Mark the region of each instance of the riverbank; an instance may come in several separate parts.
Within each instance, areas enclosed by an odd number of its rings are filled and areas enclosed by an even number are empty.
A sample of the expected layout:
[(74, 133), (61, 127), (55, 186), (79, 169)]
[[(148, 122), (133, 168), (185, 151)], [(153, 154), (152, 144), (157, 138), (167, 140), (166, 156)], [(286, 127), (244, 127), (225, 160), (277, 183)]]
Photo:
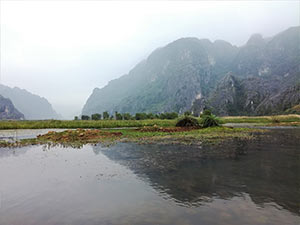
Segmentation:
[[(16, 121), (0, 121), (0, 130), (11, 129), (56, 129), (54, 128), (63, 129), (78, 129), (76, 128), (89, 129), (115, 128), (136, 127), (136, 128), (143, 127), (153, 126), (166, 127), (174, 127), (178, 119), (170, 120), (150, 119), (148, 120), (97, 120), (99, 121), (91, 120), (40, 120), (36, 121), (32, 120)], [(244, 116), (224, 117), (220, 117), (220, 121), (222, 124), (231, 123), (249, 123), (261, 125), (280, 126), (300, 126), (300, 115), (296, 115), (291, 115), (265, 116), (258, 116), (248, 117)]]

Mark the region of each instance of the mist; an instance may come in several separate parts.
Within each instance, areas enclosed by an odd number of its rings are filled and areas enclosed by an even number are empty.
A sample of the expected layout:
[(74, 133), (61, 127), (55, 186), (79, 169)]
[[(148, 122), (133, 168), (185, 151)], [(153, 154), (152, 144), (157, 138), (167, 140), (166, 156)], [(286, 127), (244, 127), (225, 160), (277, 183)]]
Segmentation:
[(219, 39), (225, 40), (235, 45), (240, 46), (246, 43), (250, 36), (255, 33), (260, 33), (265, 37), (270, 37), (292, 26), (299, 26), (299, 1), (217, 1), (213, 2), (199, 1), (168, 1), (164, 2), (152, 1), (120, 1), (55, 1), (51, 2), (45, 1), (1, 1), (1, 84), (23, 88), (31, 92), (47, 98), (57, 112), (67, 119), (79, 114), (88, 97), (96, 87), (104, 87), (110, 80), (115, 79), (125, 74), (154, 50), (179, 38), (186, 37), (208, 38), (212, 41)]

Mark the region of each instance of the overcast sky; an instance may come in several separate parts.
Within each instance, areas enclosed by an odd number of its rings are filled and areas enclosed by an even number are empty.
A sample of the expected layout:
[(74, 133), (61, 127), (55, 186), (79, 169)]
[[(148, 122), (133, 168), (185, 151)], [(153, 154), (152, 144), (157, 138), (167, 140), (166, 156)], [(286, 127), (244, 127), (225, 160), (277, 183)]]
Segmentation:
[(47, 98), (57, 112), (68, 118), (80, 113), (85, 102), (95, 87), (103, 87), (111, 80), (125, 74), (141, 60), (147, 57), (153, 50), (181, 37), (189, 37), (208, 38), (213, 41), (217, 39), (222, 39), (228, 41), (237, 46), (243, 45), (252, 33), (260, 33), (267, 38), (292, 26), (299, 26), (299, 1), (255, 1), (249, 2), (243, 1), (217, 1), (213, 2), (197, 1), (168, 1), (164, 2), (158, 1), (52, 1), (6, 1), (0, 0), (1, 14), (1, 83), (12, 87), (16, 86)]

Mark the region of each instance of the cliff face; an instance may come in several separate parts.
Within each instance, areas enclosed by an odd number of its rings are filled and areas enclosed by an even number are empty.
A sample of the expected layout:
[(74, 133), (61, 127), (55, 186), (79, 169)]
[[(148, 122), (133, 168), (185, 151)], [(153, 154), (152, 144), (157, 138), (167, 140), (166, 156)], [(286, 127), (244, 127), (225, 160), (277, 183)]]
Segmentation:
[[(152, 112), (157, 113), (167, 111), (175, 111), (180, 113), (191, 109), (196, 115), (205, 108), (212, 108), (218, 115), (236, 115), (247, 114), (254, 115), (278, 112), (299, 103), (297, 88), (293, 88), (299, 81), (300, 51), (300, 27), (293, 27), (267, 40), (257, 34), (252, 36), (244, 46), (238, 48), (225, 41), (219, 41), (211, 42), (207, 39), (185, 38), (177, 40), (162, 48), (156, 50), (145, 60), (140, 63), (127, 74), (111, 82), (105, 87), (101, 89), (96, 88), (84, 106), (82, 114), (100, 113), (104, 111), (114, 112), (114, 111), (135, 113), (140, 112)], [(285, 106), (279, 106), (280, 99), (285, 99)], [(288, 96), (294, 96), (291, 101)]]
[(11, 100), (0, 95), (0, 120), (17, 120), (24, 119), (24, 115), (17, 110), (12, 103)]

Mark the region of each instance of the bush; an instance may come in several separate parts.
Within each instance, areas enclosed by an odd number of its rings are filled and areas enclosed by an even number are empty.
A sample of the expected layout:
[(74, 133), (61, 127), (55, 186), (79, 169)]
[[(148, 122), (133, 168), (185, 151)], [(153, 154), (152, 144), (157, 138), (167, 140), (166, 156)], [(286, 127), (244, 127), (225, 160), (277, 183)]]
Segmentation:
[(190, 116), (186, 116), (182, 118), (177, 121), (176, 126), (179, 127), (200, 127), (200, 125), (197, 119)]
[(92, 120), (101, 120), (101, 114), (95, 113), (97, 114), (92, 114), (91, 117)]
[(201, 123), (203, 128), (212, 127), (214, 127), (219, 126), (220, 122), (218, 118), (215, 115), (211, 114), (209, 115), (202, 115), (201, 119)]
[(116, 110), (115, 115), (115, 119), (118, 120), (122, 120), (123, 118), (122, 114), (117, 112)]
[(200, 117), (207, 116), (208, 116), (212, 115), (211, 111), (209, 109), (205, 109), (202, 113)]
[(106, 111), (104, 112), (103, 113), (103, 119), (105, 120), (109, 119), (110, 116), (108, 112)]
[(184, 116), (190, 116), (191, 114), (191, 112), (190, 111), (186, 111), (185, 113), (184, 111)]
[(132, 116), (128, 113), (124, 113), (123, 115), (123, 119), (126, 120), (131, 120), (132, 118)]
[(135, 119), (138, 120), (143, 120), (147, 119), (147, 114), (145, 113), (136, 113), (135, 115)]
[(147, 115), (147, 119), (155, 119), (155, 115), (152, 113), (148, 113)]
[(81, 118), (81, 120), (89, 120), (91, 118), (87, 115), (82, 115)]

